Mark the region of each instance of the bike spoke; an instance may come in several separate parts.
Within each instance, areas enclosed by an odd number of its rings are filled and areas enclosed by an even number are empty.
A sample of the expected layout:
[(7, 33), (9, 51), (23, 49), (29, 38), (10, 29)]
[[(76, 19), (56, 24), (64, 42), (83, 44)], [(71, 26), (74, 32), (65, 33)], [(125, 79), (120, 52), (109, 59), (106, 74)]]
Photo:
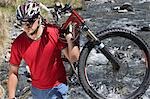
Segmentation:
[[(111, 53), (120, 61), (121, 65), (119, 71), (113, 71), (113, 67), (110, 61), (101, 53), (98, 52), (100, 51), (96, 51), (96, 48), (93, 48), (90, 53), (87, 59), (86, 64), (86, 70), (85, 68), (86, 74), (86, 78), (91, 87), (98, 93), (103, 95), (103, 97), (108, 97), (113, 95), (115, 97), (120, 97), (120, 98), (125, 96), (128, 95), (134, 91), (139, 87), (143, 80), (145, 75), (146, 67), (145, 69), (146, 66), (144, 54), (132, 41), (120, 38), (110, 38), (103, 41), (102, 41), (106, 46)], [(122, 43), (117, 43), (120, 42)]]

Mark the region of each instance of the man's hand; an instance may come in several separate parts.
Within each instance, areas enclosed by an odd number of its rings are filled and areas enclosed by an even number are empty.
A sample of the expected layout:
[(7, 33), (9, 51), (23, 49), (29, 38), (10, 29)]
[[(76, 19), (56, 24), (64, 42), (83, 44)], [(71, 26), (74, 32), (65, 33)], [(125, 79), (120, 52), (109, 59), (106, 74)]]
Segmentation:
[(73, 40), (72, 41), (73, 37), (72, 33), (69, 33), (65, 35), (66, 40), (68, 44), (68, 48), (67, 46), (66, 50), (63, 51), (64, 54), (68, 59), (71, 63), (76, 62), (78, 60), (80, 51), (78, 46), (75, 46)]
[(68, 33), (66, 36), (66, 40), (69, 41), (72, 39), (73, 39), (73, 37), (72, 33)]

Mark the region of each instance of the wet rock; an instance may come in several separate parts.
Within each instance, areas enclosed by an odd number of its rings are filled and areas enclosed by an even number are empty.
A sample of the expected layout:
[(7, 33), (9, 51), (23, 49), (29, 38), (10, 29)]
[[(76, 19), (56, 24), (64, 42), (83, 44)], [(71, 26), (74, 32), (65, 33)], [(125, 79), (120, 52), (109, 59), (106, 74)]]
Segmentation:
[(133, 11), (133, 8), (131, 3), (124, 3), (120, 8), (120, 10), (125, 10), (126, 9), (128, 11)]
[(128, 18), (123, 18), (121, 19), (112, 21), (107, 27), (107, 28), (111, 28), (118, 27), (128, 29), (135, 32), (139, 30), (140, 30), (139, 24), (133, 20), (129, 20)]
[(150, 31), (150, 26), (143, 26), (141, 29), (141, 31)]
[(121, 6), (119, 6), (113, 7), (113, 10), (115, 10), (119, 12), (119, 13), (132, 12), (134, 11), (133, 7), (131, 3), (125, 3)]
[(92, 0), (95, 1), (103, 3), (109, 3), (107, 2), (111, 3), (115, 3), (115, 0)]
[(150, 0), (139, 0), (139, 4), (140, 3), (150, 2)]
[(70, 90), (68, 94), (68, 99), (91, 99), (84, 91), (82, 87), (80, 86), (75, 86), (77, 87), (73, 86), (75, 87), (70, 88)]
[(145, 93), (142, 97), (144, 99), (150, 99), (150, 85), (149, 87)]
[(107, 64), (109, 62), (107, 58), (102, 54), (101, 53), (97, 53), (96, 50), (93, 50), (89, 56), (90, 58), (89, 57), (87, 61), (89, 62), (86, 64), (94, 64), (92, 65), (96, 64), (95, 65), (103, 64)]

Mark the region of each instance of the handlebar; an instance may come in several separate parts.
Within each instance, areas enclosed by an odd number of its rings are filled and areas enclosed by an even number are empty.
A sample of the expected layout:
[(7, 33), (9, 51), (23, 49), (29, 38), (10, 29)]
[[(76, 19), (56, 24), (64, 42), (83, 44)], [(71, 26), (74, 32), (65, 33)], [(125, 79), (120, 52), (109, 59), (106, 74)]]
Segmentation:
[(61, 9), (61, 12), (65, 12), (64, 13), (69, 11), (70, 13), (72, 11), (72, 7), (68, 4), (65, 4), (65, 7)]
[(65, 4), (63, 7), (61, 4), (56, 5), (55, 3), (55, 7), (54, 5), (53, 10), (49, 10), (49, 11), (53, 18), (53, 22), (54, 20), (55, 24), (58, 24), (58, 20), (62, 18), (62, 16), (68, 13), (71, 13), (72, 12), (72, 8), (69, 4)]
[(63, 13), (67, 13), (72, 11), (72, 7), (68, 4), (64, 4), (66, 5), (62, 8), (62, 6), (59, 6), (55, 5), (54, 8), (55, 13), (57, 13), (61, 15)]

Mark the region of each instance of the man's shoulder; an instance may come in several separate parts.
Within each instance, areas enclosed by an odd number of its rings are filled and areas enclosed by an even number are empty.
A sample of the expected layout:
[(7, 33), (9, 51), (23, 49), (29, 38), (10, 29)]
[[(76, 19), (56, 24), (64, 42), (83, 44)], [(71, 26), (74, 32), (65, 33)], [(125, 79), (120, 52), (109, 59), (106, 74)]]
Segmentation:
[(23, 42), (23, 41), (25, 37), (25, 33), (23, 31), (21, 34), (17, 36), (13, 43), (19, 43)]
[(61, 27), (56, 26), (58, 25), (52, 24), (46, 24), (45, 27), (47, 32), (59, 32), (60, 28)]
[(45, 27), (49, 29), (60, 29), (60, 27), (54, 24), (46, 24)]

